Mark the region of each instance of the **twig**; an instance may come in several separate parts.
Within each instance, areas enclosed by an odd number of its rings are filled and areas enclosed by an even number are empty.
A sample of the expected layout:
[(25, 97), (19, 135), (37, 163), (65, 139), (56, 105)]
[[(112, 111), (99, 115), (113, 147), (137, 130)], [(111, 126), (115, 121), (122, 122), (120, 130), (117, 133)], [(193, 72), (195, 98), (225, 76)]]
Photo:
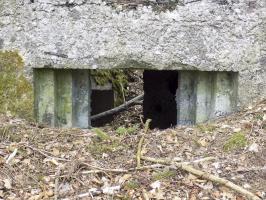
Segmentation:
[(54, 195), (54, 200), (57, 200), (58, 198), (59, 183), (59, 178), (61, 170), (61, 166), (60, 165), (55, 175), (55, 180)]
[(191, 166), (187, 164), (175, 162), (173, 162), (169, 160), (163, 159), (159, 159), (148, 157), (146, 157), (142, 156), (141, 159), (151, 162), (158, 163), (162, 164), (173, 165), (179, 169), (186, 171), (201, 178), (212, 181), (219, 184), (223, 185), (247, 197), (251, 200), (261, 200), (259, 197), (243, 188), (235, 184), (234, 183), (223, 178), (218, 177), (209, 173), (196, 169)]
[[(96, 188), (92, 188), (87, 191), (89, 192), (79, 194), (73, 199), (79, 198), (77, 199), (82, 198), (90, 196), (92, 198), (97, 195), (104, 194), (108, 194), (113, 195), (115, 192), (120, 190), (122, 188), (119, 186), (112, 186), (112, 187)], [(69, 200), (73, 198), (63, 198), (65, 199), (60, 199), (63, 200)]]
[(144, 166), (137, 168), (131, 168), (127, 170), (128, 169), (109, 169), (101, 168), (93, 166), (91, 166), (89, 167), (96, 168), (96, 170), (94, 170), (82, 171), (81, 174), (90, 174), (107, 172), (118, 173), (128, 173), (128, 172), (144, 170), (148, 169), (152, 169), (164, 167), (164, 165), (159, 164), (156, 164), (152, 165)]
[(48, 155), (48, 153), (51, 154), (48, 152), (46, 153), (45, 151), (38, 149), (34, 147), (27, 145), (23, 145), (28, 148), (29, 148), (34, 151), (37, 152), (42, 155), (48, 158), (61, 161), (65, 161), (69, 162), (70, 160), (62, 158), (52, 156)]
[(17, 152), (18, 149), (16, 147), (15, 150), (10, 154), (6, 160), (6, 164), (8, 164), (12, 161), (15, 156), (16, 156)]
[(144, 94), (142, 94), (132, 99), (117, 107), (107, 111), (91, 116), (91, 120), (96, 120), (105, 116), (113, 114), (121, 111), (127, 107), (133, 104), (134, 104), (134, 102), (141, 100), (144, 96)]
[(137, 152), (136, 156), (137, 164), (137, 168), (140, 168), (141, 166), (141, 158), (142, 148), (141, 150), (144, 140), (144, 138), (146, 134), (148, 131), (151, 120), (149, 119), (148, 118), (145, 124), (144, 130), (144, 134), (142, 135), (138, 144)]

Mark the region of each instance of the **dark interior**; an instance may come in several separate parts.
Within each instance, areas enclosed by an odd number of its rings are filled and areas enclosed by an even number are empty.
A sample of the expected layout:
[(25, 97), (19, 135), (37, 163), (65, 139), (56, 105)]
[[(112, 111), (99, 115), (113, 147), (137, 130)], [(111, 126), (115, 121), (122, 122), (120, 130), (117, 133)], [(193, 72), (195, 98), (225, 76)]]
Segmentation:
[(165, 129), (176, 125), (177, 119), (177, 112), (175, 96), (178, 85), (178, 71), (163, 70), (165, 71), (153, 70), (145, 70), (143, 75), (144, 83), (144, 98), (143, 109), (144, 119), (152, 119), (151, 128)]
[[(114, 91), (112, 90), (92, 90), (91, 99), (91, 114), (92, 116), (103, 112), (112, 109), (114, 106)], [(107, 115), (109, 116), (106, 116), (91, 122), (93, 127), (96, 127), (103, 126), (107, 123), (113, 120), (113, 116), (111, 115)]]

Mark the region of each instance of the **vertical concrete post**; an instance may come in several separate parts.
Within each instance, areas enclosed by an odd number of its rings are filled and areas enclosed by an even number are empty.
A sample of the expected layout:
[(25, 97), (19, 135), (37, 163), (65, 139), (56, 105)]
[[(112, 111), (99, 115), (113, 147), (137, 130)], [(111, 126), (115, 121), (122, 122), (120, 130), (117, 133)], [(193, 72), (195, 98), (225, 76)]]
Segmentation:
[(211, 105), (213, 89), (213, 77), (214, 73), (212, 72), (197, 72), (197, 76), (196, 95), (196, 118), (195, 123), (200, 123), (205, 122), (210, 119), (209, 118), (211, 113)]
[(54, 70), (50, 69), (35, 69), (34, 72), (34, 88), (35, 104), (35, 109), (34, 107), (35, 113), (36, 122), (46, 124), (50, 126), (55, 126), (55, 77)]
[(227, 72), (216, 72), (215, 78), (214, 81), (215, 89), (214, 87), (213, 107), (212, 111), (211, 118), (216, 118), (218, 117), (227, 115), (233, 112), (236, 108), (237, 96), (236, 74)]
[(176, 98), (177, 108), (177, 125), (187, 125), (194, 124), (196, 119), (195, 120), (196, 110), (196, 72), (192, 71), (180, 71), (178, 75), (178, 86)]
[(186, 125), (205, 122), (211, 119), (214, 119), (218, 117), (227, 115), (231, 113), (236, 110), (237, 104), (237, 73), (229, 72), (207, 72), (185, 71), (179, 72), (178, 88), (176, 97), (177, 107), (177, 125)]
[(91, 97), (91, 87), (89, 75), (89, 71), (87, 70), (75, 70), (72, 75), (73, 81), (73, 95), (72, 99), (73, 103), (73, 117), (72, 121), (74, 127), (83, 128), (88, 128), (91, 124), (90, 120), (91, 110)]
[(69, 128), (72, 127), (72, 99), (72, 71), (70, 70), (56, 70), (56, 108), (55, 106), (56, 114), (56, 122), (55, 122), (57, 127)]

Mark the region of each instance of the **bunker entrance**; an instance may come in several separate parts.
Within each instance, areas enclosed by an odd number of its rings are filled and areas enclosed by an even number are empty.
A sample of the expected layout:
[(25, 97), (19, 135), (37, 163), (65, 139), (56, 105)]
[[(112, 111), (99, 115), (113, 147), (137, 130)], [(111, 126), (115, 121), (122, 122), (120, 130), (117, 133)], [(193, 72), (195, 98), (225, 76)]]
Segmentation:
[(97, 120), (92, 120), (91, 125), (95, 127), (103, 126), (109, 123), (117, 124), (121, 121), (131, 124), (140, 123), (139, 117), (143, 118), (144, 120), (151, 119), (150, 128), (154, 128), (165, 129), (176, 125), (177, 121), (177, 115), (176, 94), (178, 82), (178, 72), (171, 70), (162, 70), (164, 71), (156, 70), (125, 70), (122, 72), (126, 75), (127, 81), (124, 90), (125, 93), (119, 96), (115, 95), (115, 93), (119, 93), (112, 83), (99, 86), (94, 82), (92, 76), (91, 87), (92, 90), (91, 95), (91, 113), (92, 117), (110, 110), (114, 108), (117, 100), (116, 98), (124, 98), (122, 102), (116, 106), (120, 106), (139, 95), (144, 94), (143, 100), (134, 102), (131, 106), (125, 107), (122, 112), (106, 115), (96, 119)]
[(176, 125), (177, 121), (177, 107), (175, 97), (178, 85), (178, 71), (171, 71), (145, 70), (143, 75), (144, 83), (144, 98), (143, 109), (144, 119), (150, 119), (152, 120), (151, 124), (151, 128), (165, 129)]
[[(113, 127), (125, 126), (140, 123), (140, 117), (146, 119), (152, 119), (151, 128), (165, 129), (177, 125), (192, 125), (227, 115), (237, 110), (238, 92), (238, 72), (210, 72), (194, 71), (156, 70), (136, 70), (126, 71), (116, 70), (107, 72), (103, 70), (97, 71), (98, 78), (89, 70), (66, 70), (44, 69), (34, 69), (35, 114), (37, 122), (57, 127), (71, 127), (88, 128), (91, 126), (103, 126), (110, 122)], [(106, 73), (111, 78), (102, 82), (102, 76), (106, 77)], [(110, 113), (110, 109), (116, 111)], [(132, 99), (138, 100), (132, 102)]]

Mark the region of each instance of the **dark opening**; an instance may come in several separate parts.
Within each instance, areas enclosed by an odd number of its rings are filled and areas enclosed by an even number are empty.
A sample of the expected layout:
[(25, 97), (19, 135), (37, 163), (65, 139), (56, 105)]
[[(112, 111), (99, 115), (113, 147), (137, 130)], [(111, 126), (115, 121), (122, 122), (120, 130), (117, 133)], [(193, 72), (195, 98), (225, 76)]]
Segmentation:
[(144, 83), (144, 98), (143, 109), (144, 119), (152, 119), (151, 128), (165, 129), (176, 125), (177, 119), (177, 109), (175, 97), (178, 84), (178, 71), (171, 71), (145, 70), (143, 75)]
[[(114, 91), (112, 90), (92, 90), (91, 99), (91, 114), (92, 116), (103, 112), (112, 109), (114, 106)], [(112, 115), (108, 115), (97, 120), (90, 122), (92, 123), (91, 125), (96, 127), (100, 126), (104, 126), (107, 123), (113, 120), (113, 116)]]

